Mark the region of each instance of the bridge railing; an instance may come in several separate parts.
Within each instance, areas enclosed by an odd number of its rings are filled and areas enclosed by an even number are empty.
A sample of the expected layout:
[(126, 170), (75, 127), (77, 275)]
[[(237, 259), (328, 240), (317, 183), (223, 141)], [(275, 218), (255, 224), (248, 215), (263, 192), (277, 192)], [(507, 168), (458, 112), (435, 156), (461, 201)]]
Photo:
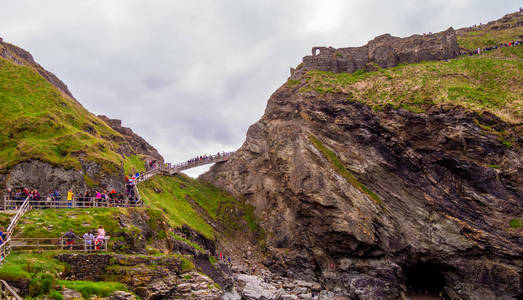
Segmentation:
[(22, 299), (6, 281), (0, 279), (0, 300), (5, 300), (3, 299), (12, 300), (22, 300)]
[[(81, 208), (104, 207), (138, 207), (143, 205), (139, 199), (135, 201), (127, 198), (123, 199), (105, 199), (93, 197), (76, 197), (71, 200), (53, 199), (49, 199), (45, 198), (35, 199), (31, 197), (28, 197), (29, 200), (27, 206), (32, 209), (61, 208)], [(23, 201), (15, 198), (6, 198), (4, 201), (4, 210), (17, 209), (22, 207), (27, 199)]]

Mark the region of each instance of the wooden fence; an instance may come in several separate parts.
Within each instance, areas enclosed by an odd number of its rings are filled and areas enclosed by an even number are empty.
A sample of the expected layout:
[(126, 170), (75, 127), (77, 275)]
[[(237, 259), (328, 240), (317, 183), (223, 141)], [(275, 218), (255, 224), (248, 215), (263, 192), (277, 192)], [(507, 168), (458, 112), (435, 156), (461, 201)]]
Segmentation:
[(22, 300), (22, 298), (15, 292), (13, 288), (9, 286), (9, 284), (3, 280), (0, 280), (0, 300), (5, 300), (3, 299), (12, 300)]
[(98, 251), (108, 251), (109, 237), (106, 237), (102, 240), (85, 240), (81, 238), (76, 239), (60, 238), (11, 238), (11, 247), (17, 250), (43, 250), (47, 251), (54, 250), (62, 250), (83, 251), (87, 252)]

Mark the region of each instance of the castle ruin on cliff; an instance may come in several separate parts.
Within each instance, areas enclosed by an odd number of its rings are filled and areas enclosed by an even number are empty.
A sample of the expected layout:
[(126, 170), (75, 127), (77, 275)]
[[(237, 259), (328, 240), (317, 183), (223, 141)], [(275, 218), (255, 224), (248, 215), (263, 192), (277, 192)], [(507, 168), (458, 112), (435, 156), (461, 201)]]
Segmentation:
[(343, 72), (350, 73), (360, 70), (364, 70), (371, 71), (376, 69), (376, 65), (383, 68), (388, 68), (393, 67), (401, 63), (415, 63), (423, 61), (451, 59), (459, 55), (459, 50), (456, 32), (451, 26), (449, 29), (438, 33), (425, 35), (414, 35), (404, 38), (395, 37), (388, 34), (384, 34), (374, 38), (365, 45), (360, 47), (335, 48), (331, 47), (312, 47), (312, 55), (303, 57), (303, 63), (296, 69), (291, 69), (291, 77), (295, 79), (308, 70), (318, 70), (339, 73)]

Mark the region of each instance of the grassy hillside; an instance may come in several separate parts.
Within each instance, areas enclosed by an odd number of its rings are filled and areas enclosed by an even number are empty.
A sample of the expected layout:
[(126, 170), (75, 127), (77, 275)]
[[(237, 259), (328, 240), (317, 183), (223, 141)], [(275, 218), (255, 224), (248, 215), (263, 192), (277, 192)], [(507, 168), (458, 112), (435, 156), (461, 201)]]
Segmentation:
[(523, 16), (519, 13), (514, 13), (505, 16), (498, 20), (479, 26), (461, 29), (457, 31), (458, 35), (458, 43), (461, 48), (471, 50), (481, 48), (489, 47), (503, 43), (523, 39), (523, 27), (511, 27), (523, 23)]
[(107, 171), (115, 173), (121, 164), (121, 158), (116, 152), (119, 145), (111, 140), (119, 134), (110, 128), (102, 121), (90, 113), (74, 100), (62, 93), (30, 67), (17, 65), (6, 59), (0, 58), (0, 110), (2, 114), (2, 121), (0, 125), (0, 172), (22, 161), (36, 159), (69, 168), (81, 168), (79, 158), (98, 162)]
[[(215, 228), (209, 224), (211, 223), (224, 230), (237, 229), (244, 225), (251, 230), (255, 231), (259, 230), (253, 212), (253, 208), (235, 199), (229, 194), (210, 185), (191, 178), (182, 174), (174, 176), (156, 176), (151, 180), (140, 184), (139, 189), (143, 200), (150, 207), (162, 210), (168, 219), (170, 226), (178, 228), (185, 225), (202, 234), (207, 238), (211, 239), (215, 238)], [(232, 211), (236, 214), (228, 213)]]
[(484, 54), (471, 57), (467, 56), (447, 61), (435, 61), (404, 65), (372, 72), (365, 72), (359, 71), (351, 74), (316, 71), (309, 71), (301, 83), (290, 82), (286, 85), (290, 88), (299, 88), (299, 92), (338, 93), (346, 94), (347, 101), (357, 101), (371, 106), (377, 110), (381, 109), (386, 105), (404, 108), (414, 112), (421, 112), (432, 104), (441, 104), (460, 105), (468, 109), (479, 112), (488, 111), (509, 122), (517, 123), (522, 121), (523, 87), (523, 46), (494, 50)]
[(62, 273), (68, 268), (67, 264), (59, 261), (54, 257), (60, 252), (54, 251), (39, 253), (13, 253), (5, 260), (0, 268), (0, 278), (7, 280), (29, 280), (29, 296), (40, 298), (47, 294), (47, 299), (64, 299), (58, 291), (67, 288), (77, 291), (82, 295), (84, 299), (90, 299), (93, 297), (108, 297), (115, 291), (128, 291), (126, 286), (118, 282), (109, 282), (77, 281), (63, 280), (59, 279)]

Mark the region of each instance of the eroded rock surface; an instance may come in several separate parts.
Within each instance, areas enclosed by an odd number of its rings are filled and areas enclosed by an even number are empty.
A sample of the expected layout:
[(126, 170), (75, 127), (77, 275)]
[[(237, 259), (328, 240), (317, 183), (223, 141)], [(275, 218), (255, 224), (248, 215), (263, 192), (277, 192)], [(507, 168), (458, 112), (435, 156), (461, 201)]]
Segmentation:
[[(458, 107), (428, 107), (423, 114), (389, 107), (377, 112), (362, 104), (348, 101), (343, 94), (298, 92), (298, 88), (283, 86), (272, 95), (262, 119), (249, 128), (245, 143), (226, 163), (215, 165), (201, 178), (248, 200), (261, 218), (271, 256), (266, 262), (270, 269), (286, 276), (319, 282), (323, 286), (355, 299), (392, 299), (402, 297), (407, 291), (426, 288), (444, 292), (454, 299), (473, 299), (480, 294), (493, 299), (521, 295), (523, 243), (522, 232), (509, 226), (510, 219), (523, 216), (521, 152), (522, 141), (518, 125), (505, 123), (491, 114), (478, 115)], [(484, 129), (485, 125), (508, 134), (513, 142), (510, 146), (502, 143), (497, 135)], [(328, 152), (335, 156), (336, 164), (328, 160)], [(340, 165), (351, 173), (354, 179), (339, 169)], [(312, 140), (316, 140), (325, 150), (321, 151)], [(434, 279), (435, 285), (425, 282)]]
[(148, 256), (88, 254), (61, 254), (56, 258), (69, 264), (71, 266), (63, 277), (72, 280), (117, 281), (122, 283), (143, 299), (200, 299), (209, 300), (220, 299), (223, 292), (215, 285), (213, 280), (205, 275), (195, 271), (184, 271), (179, 256), (162, 256), (154, 257)]

